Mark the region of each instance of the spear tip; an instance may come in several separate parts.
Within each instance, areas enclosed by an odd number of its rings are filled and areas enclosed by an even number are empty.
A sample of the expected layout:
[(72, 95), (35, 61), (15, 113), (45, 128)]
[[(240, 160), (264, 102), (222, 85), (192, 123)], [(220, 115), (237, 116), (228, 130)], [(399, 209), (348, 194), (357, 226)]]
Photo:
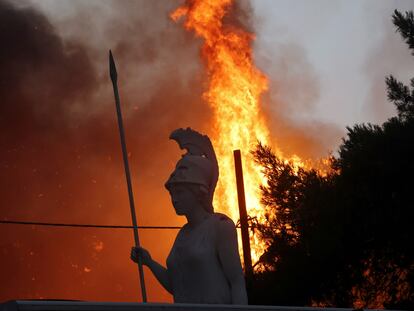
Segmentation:
[(117, 80), (117, 73), (115, 63), (111, 50), (109, 50), (109, 67), (111, 80), (114, 82)]

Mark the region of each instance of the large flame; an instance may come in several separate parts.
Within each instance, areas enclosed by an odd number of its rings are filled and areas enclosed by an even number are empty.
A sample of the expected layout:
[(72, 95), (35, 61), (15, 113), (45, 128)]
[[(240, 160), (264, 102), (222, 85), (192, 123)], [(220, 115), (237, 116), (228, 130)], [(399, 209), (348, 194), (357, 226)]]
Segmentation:
[[(254, 65), (252, 55), (252, 45), (253, 35), (241, 29), (228, 25), (223, 25), (223, 18), (232, 4), (233, 0), (188, 0), (185, 4), (174, 11), (170, 17), (175, 21), (185, 16), (184, 26), (188, 30), (193, 31), (204, 40), (202, 48), (202, 57), (206, 64), (208, 72), (209, 84), (208, 90), (204, 94), (204, 98), (212, 108), (214, 113), (213, 143), (219, 163), (220, 175), (214, 200), (215, 209), (225, 213), (236, 221), (239, 217), (233, 155), (233, 150), (240, 149), (243, 161), (243, 169), (247, 211), (250, 216), (257, 217), (259, 221), (264, 217), (265, 210), (260, 206), (260, 197), (258, 185), (264, 181), (259, 168), (254, 163), (249, 152), (253, 149), (258, 140), (265, 144), (269, 143), (269, 132), (267, 124), (260, 108), (260, 95), (267, 90), (268, 81), (264, 74)], [(257, 261), (264, 250), (264, 245), (251, 236), (252, 261)], [(294, 158), (295, 162), (300, 162), (300, 158)]]

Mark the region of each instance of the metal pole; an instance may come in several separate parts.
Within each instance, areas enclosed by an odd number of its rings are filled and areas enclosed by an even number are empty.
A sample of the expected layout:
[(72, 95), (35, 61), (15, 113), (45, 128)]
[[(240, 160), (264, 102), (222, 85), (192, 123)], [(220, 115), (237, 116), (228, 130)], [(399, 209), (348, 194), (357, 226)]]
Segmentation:
[[(134, 234), (135, 246), (138, 247), (140, 246), (135, 209), (130, 172), (128, 158), (126, 143), (121, 111), (119, 94), (118, 90), (117, 79), (117, 73), (115, 63), (112, 54), (111, 49), (109, 52), (109, 59), (110, 75), (113, 85), (116, 106), (117, 114), (123, 157), (125, 171), (129, 198), (132, 221), (134, 228)], [(147, 302), (147, 298), (145, 284), (143, 268), (142, 263), (139, 257), (138, 263), (138, 267), (140, 280), (141, 290), (143, 302)]]
[(253, 273), (251, 255), (250, 243), (248, 229), (247, 214), (245, 197), (243, 176), (241, 156), (240, 150), (234, 150), (235, 171), (236, 177), (239, 209), (243, 249), (243, 253), (245, 273), (248, 280), (252, 280)]

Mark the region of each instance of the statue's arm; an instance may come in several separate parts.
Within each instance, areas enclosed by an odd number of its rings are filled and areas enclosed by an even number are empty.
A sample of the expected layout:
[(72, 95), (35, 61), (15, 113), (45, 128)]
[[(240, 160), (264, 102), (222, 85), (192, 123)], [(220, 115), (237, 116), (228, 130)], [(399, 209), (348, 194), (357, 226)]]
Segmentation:
[(141, 256), (142, 264), (147, 266), (152, 272), (159, 282), (168, 292), (172, 294), (172, 290), (171, 285), (169, 280), (167, 268), (164, 267), (160, 264), (154, 260), (152, 258), (149, 252), (145, 248), (139, 247), (132, 247), (130, 256), (132, 261), (138, 264), (138, 258)]
[(248, 303), (245, 281), (241, 265), (238, 249), (237, 232), (234, 223), (229, 219), (219, 220), (217, 245), (219, 257), (226, 277), (231, 287), (232, 304), (239, 304), (244, 305)]
[(170, 294), (173, 294), (170, 282), (169, 280), (167, 268), (166, 268), (154, 260), (151, 260), (147, 265), (159, 282)]

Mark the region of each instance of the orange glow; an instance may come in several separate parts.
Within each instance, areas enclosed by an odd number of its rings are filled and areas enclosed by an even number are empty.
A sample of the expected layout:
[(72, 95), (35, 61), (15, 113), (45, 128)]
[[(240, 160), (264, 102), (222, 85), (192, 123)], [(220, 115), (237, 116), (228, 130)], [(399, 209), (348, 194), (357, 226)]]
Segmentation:
[[(260, 107), (260, 97), (268, 89), (268, 81), (266, 77), (253, 63), (251, 42), (255, 38), (252, 34), (230, 25), (223, 24), (223, 19), (233, 0), (191, 0), (174, 11), (170, 17), (175, 21), (185, 17), (184, 26), (187, 30), (193, 31), (204, 40), (201, 53), (207, 67), (209, 82), (208, 90), (203, 94), (205, 100), (213, 110), (214, 118), (212, 138), (219, 163), (220, 175), (214, 200), (215, 211), (227, 213), (235, 222), (239, 217), (233, 155), (233, 150), (240, 149), (242, 156), (247, 211), (249, 216), (257, 217), (259, 221), (264, 218), (265, 210), (260, 203), (259, 185), (265, 181), (259, 167), (255, 165), (249, 151), (253, 149), (258, 139), (264, 144), (269, 144), (269, 128)], [(264, 244), (258, 240), (256, 236), (251, 236), (252, 261), (257, 261), (264, 250)], [(295, 156), (285, 161), (292, 161), (295, 167), (303, 166), (301, 159)], [(278, 156), (282, 156), (279, 150), (276, 150)]]

